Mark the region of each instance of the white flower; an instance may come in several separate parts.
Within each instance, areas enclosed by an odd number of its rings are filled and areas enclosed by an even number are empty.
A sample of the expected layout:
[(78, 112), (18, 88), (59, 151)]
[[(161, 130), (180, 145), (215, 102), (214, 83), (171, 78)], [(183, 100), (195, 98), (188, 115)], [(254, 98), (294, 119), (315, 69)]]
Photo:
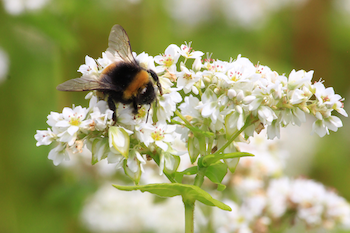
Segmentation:
[(334, 116), (330, 116), (327, 118), (323, 118), (320, 114), (315, 115), (320, 117), (313, 123), (312, 128), (312, 132), (314, 132), (320, 136), (321, 137), (322, 137), (329, 134), (329, 130), (336, 132), (338, 128), (343, 126), (342, 122), (338, 117)]
[(159, 99), (159, 104), (157, 110), (157, 115), (158, 121), (160, 121), (165, 122), (166, 120), (170, 121), (170, 117), (173, 116), (174, 113), (176, 109), (176, 104), (182, 101), (182, 97), (181, 96), (177, 91), (179, 89), (171, 88), (168, 93), (164, 93)]
[[(109, 52), (107, 51), (102, 53), (102, 58), (97, 59), (98, 64), (103, 68), (105, 68), (111, 64), (113, 63), (113, 55)], [(83, 65), (78, 69), (82, 68), (82, 71), (84, 71), (90, 67), (86, 67), (88, 64), (88, 62), (86, 62), (87, 65)], [(90, 64), (95, 70), (95, 64), (89, 58), (89, 66)], [(84, 72), (83, 74), (85, 74)], [(97, 70), (97, 67), (96, 68)]]
[(311, 83), (312, 77), (314, 72), (312, 71), (307, 72), (303, 70), (299, 70), (299, 71), (292, 70), (288, 78), (288, 89), (293, 90), (299, 88), (304, 85), (308, 85), (307, 86), (311, 85)]
[(146, 69), (150, 69), (156, 71), (154, 72), (159, 73), (163, 71), (164, 70), (159, 68), (161, 67), (155, 67), (154, 62), (154, 61), (153, 57), (148, 55), (147, 53), (143, 52), (136, 56), (136, 53), (133, 53), (136, 60), (139, 64), (142, 67)]
[(34, 136), (37, 141), (36, 146), (44, 145), (48, 145), (51, 144), (52, 141), (56, 139), (56, 135), (52, 132), (50, 128), (46, 129), (48, 130), (37, 130), (37, 134)]
[(71, 160), (69, 158), (69, 156), (66, 150), (65, 144), (61, 143), (60, 144), (50, 151), (48, 157), (51, 161), (52, 160), (55, 166), (59, 165), (63, 160), (67, 161)]
[(177, 82), (177, 87), (183, 89), (186, 95), (188, 92), (193, 91), (194, 94), (198, 94), (198, 91), (194, 84), (199, 81), (200, 77), (201, 77), (199, 73), (195, 73), (194, 71), (190, 70), (188, 70), (182, 63), (181, 68), (181, 72), (176, 76), (178, 77)]
[(185, 41), (185, 44), (181, 45), (180, 48), (180, 53), (183, 57), (188, 58), (186, 59), (192, 58), (194, 59), (199, 58), (204, 55), (204, 53), (200, 51), (194, 51), (191, 47), (191, 43), (193, 42), (189, 42), (188, 45)]
[(63, 120), (63, 118), (62, 114), (55, 112), (51, 112), (47, 117), (48, 120), (46, 122), (49, 126), (54, 127), (56, 126), (57, 122), (58, 122), (62, 120)]
[(208, 89), (203, 93), (202, 98), (202, 105), (197, 106), (196, 109), (200, 109), (201, 111), (202, 116), (205, 118), (210, 117), (214, 123), (215, 123), (219, 116), (220, 111), (217, 97), (211, 89)]
[(10, 14), (14, 15), (18, 15), (23, 13), (23, 12), (27, 10), (32, 11), (38, 10), (44, 7), (50, 0), (7, 0), (3, 0), (5, 10)]
[(327, 109), (334, 109), (344, 116), (348, 116), (346, 112), (343, 108), (343, 105), (341, 101), (343, 100), (341, 96), (337, 94), (334, 93), (334, 89), (331, 87), (325, 88), (322, 82), (318, 82), (313, 85), (315, 89), (315, 95), (318, 101), (318, 104), (322, 106), (323, 105), (327, 107)]
[(290, 192), (291, 187), (289, 178), (287, 177), (277, 179), (273, 179), (270, 183), (267, 189), (267, 197), (268, 201), (267, 208), (269, 213), (271, 213), (274, 218), (278, 218), (284, 215), (287, 209), (288, 205), (288, 199)]
[(92, 58), (86, 55), (85, 60), (85, 64), (80, 66), (78, 70), (78, 72), (82, 73), (84, 75), (89, 75), (91, 74), (98, 75), (98, 68), (95, 60)]
[(92, 121), (90, 124), (92, 126), (91, 130), (95, 129), (100, 131), (104, 130), (107, 126), (107, 121), (112, 119), (113, 113), (113, 111), (108, 108), (108, 106), (107, 102), (102, 100), (98, 101), (97, 97), (93, 96), (90, 100), (89, 109), (90, 113), (90, 117)]
[(62, 112), (61, 116), (62, 118), (53, 126), (58, 127), (60, 127), (64, 129), (64, 131), (57, 135), (59, 137), (59, 141), (63, 142), (67, 142), (69, 146), (72, 146), (77, 136), (77, 133), (79, 129), (87, 127), (88, 125), (92, 123), (92, 120), (84, 120), (88, 111), (86, 108), (82, 108), (81, 106), (78, 106), (73, 109), (65, 107)]
[(175, 131), (176, 127), (175, 125), (171, 125), (163, 124), (158, 122), (155, 126), (146, 124), (141, 124), (135, 128), (137, 136), (141, 142), (142, 141), (147, 147), (152, 143), (154, 143), (163, 150), (166, 151), (168, 150), (168, 143), (172, 142), (174, 141), (174, 137), (173, 132)]
[(277, 119), (277, 117), (274, 111), (270, 108), (266, 106), (260, 106), (257, 110), (258, 116), (261, 122), (265, 125), (270, 125), (274, 119)]
[(163, 67), (168, 69), (170, 72), (174, 73), (176, 70), (176, 64), (180, 56), (179, 50), (180, 51), (179, 47), (177, 45), (171, 44), (166, 49), (164, 54), (163, 55), (159, 55), (154, 57), (154, 61), (158, 64), (162, 65)]
[(183, 116), (188, 117), (190, 121), (194, 118), (195, 118), (199, 119), (201, 116), (201, 111), (196, 108), (200, 103), (201, 102), (197, 98), (190, 95), (191, 96), (186, 96), (184, 100), (184, 104), (183, 102), (179, 107)]

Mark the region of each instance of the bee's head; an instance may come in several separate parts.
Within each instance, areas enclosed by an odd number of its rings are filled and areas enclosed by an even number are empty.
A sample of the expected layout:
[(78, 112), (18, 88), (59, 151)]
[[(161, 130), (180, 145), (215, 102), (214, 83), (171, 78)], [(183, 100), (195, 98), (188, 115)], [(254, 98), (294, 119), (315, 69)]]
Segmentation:
[(148, 82), (145, 88), (143, 88), (138, 96), (137, 102), (142, 105), (145, 104), (150, 104), (155, 100), (156, 96), (155, 90), (154, 89), (152, 81)]

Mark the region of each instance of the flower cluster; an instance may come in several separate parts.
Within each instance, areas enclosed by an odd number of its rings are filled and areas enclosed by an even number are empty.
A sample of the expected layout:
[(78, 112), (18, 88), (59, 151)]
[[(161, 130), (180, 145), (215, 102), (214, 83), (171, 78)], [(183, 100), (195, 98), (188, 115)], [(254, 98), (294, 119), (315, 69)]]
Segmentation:
[[(110, 163), (119, 164), (132, 179), (137, 182), (147, 160), (152, 159), (159, 165), (161, 175), (164, 170), (175, 172), (180, 161), (178, 156), (188, 152), (193, 163), (199, 157), (218, 151), (228, 153), (237, 150), (229, 145), (232, 135), (241, 134), (238, 140), (243, 140), (267, 127), (267, 137), (271, 139), (280, 136), (280, 128), (290, 124), (300, 126), (305, 120), (305, 114), (312, 114), (316, 119), (311, 130), (321, 136), (329, 134), (329, 130), (335, 131), (342, 126), (341, 120), (332, 114), (334, 110), (347, 117), (344, 109), (341, 96), (334, 93), (333, 88), (325, 88), (322, 81), (311, 83), (313, 71), (293, 70), (288, 77), (259, 64), (255, 65), (246, 58), (239, 56), (234, 60), (226, 61), (214, 60), (209, 57), (203, 59), (203, 52), (193, 50), (190, 43), (179, 46), (173, 44), (167, 47), (164, 54), (152, 57), (145, 53), (134, 55), (137, 62), (146, 69), (152, 69), (158, 74), (164, 95), (159, 95), (152, 108), (141, 105), (137, 115), (133, 114), (130, 106), (117, 103), (117, 122), (113, 122), (112, 117), (113, 113), (105, 101), (98, 98), (94, 92), (89, 92), (90, 103), (88, 108), (80, 107), (64, 108), (62, 113), (51, 112), (46, 123), (52, 128), (42, 131), (38, 130), (35, 136), (38, 145), (48, 145), (54, 141), (58, 145), (49, 153), (49, 157), (56, 165), (69, 158), (68, 152), (79, 153), (84, 148), (88, 148), (92, 153), (92, 163), (105, 159)], [(80, 66), (79, 71), (85, 76), (99, 77), (105, 68), (119, 59), (106, 50), (98, 60), (86, 56), (84, 65)]]
[[(225, 185), (233, 184), (231, 189), (224, 191), (228, 192), (225, 202), (234, 210), (228, 213), (215, 209), (213, 214), (215, 226), (218, 232), (222, 233), (229, 232), (245, 233), (254, 232), (267, 232), (274, 231), (282, 227), (304, 226), (309, 230), (319, 230), (350, 229), (350, 205), (344, 198), (339, 196), (334, 190), (328, 189), (320, 183), (306, 178), (291, 178), (284, 175), (287, 152), (280, 150), (276, 142), (272, 140), (268, 141), (261, 135), (256, 135), (250, 144), (237, 143), (240, 148), (255, 154), (255, 158), (241, 158), (240, 162), (233, 177), (226, 177)], [(227, 198), (232, 197), (232, 193), (236, 193), (235, 198)]]
[[(283, 227), (297, 228), (296, 232), (321, 232), (342, 229), (350, 229), (350, 204), (334, 191), (313, 180), (302, 178), (290, 178), (285, 175), (286, 160), (289, 156), (288, 152), (280, 149), (280, 140), (266, 140), (265, 130), (250, 139), (250, 143), (236, 143), (240, 149), (255, 154), (255, 157), (247, 157), (241, 158), (234, 174), (226, 176), (223, 183), (228, 187), (220, 198), (233, 209), (229, 213), (218, 208), (213, 208), (211, 214), (205, 207), (203, 211), (199, 208), (195, 209), (196, 227), (196, 232), (208, 232), (208, 222), (211, 222), (212, 231), (223, 233), (229, 232), (248, 233), (283, 232)], [(134, 192), (121, 192), (116, 190), (108, 184), (100, 186), (96, 193), (86, 200), (81, 216), (84, 225), (90, 232), (100, 232), (129, 231), (131, 226), (136, 224), (138, 228), (132, 228), (136, 232), (148, 230), (154, 232), (177, 232), (183, 231), (182, 222), (184, 218), (182, 208), (177, 198), (170, 198), (156, 204), (154, 197), (148, 193)], [(166, 178), (158, 175), (154, 169), (154, 164), (149, 163), (144, 167), (145, 171), (140, 183), (155, 183), (166, 182)], [(183, 159), (181, 166), (186, 167), (191, 163)], [(136, 208), (139, 210), (134, 214), (124, 214)], [(210, 183), (205, 189), (214, 188)], [(103, 164), (103, 169), (107, 169), (107, 164)], [(210, 220), (203, 220), (206, 218), (213, 218)]]

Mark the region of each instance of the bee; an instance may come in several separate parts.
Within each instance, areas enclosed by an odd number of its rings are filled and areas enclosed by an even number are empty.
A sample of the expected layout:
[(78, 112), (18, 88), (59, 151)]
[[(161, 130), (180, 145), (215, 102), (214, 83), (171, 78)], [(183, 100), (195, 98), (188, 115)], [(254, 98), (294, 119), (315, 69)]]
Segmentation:
[(156, 98), (156, 93), (154, 85), (151, 79), (152, 78), (156, 84), (161, 95), (163, 94), (159, 79), (156, 73), (152, 70), (141, 67), (132, 54), (132, 51), (128, 35), (121, 25), (114, 25), (111, 30), (108, 41), (108, 47), (107, 52), (109, 52), (116, 57), (116, 61), (106, 67), (99, 76), (93, 75), (83, 75), (82, 77), (69, 80), (57, 86), (57, 90), (64, 91), (72, 91), (76, 92), (96, 90), (107, 102), (108, 106), (113, 112), (113, 119), (116, 123), (116, 103), (129, 104), (133, 107), (133, 114), (137, 114), (140, 106), (146, 104), (151, 105)]

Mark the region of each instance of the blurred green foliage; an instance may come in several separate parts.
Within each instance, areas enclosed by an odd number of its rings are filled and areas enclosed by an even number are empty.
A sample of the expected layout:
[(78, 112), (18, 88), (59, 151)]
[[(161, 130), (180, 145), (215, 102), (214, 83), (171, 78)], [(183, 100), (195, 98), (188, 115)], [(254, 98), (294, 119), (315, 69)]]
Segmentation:
[[(80, 76), (76, 71), (84, 61), (85, 54), (97, 59), (107, 47), (107, 40), (110, 29), (114, 24), (121, 24), (129, 34), (133, 50), (137, 53), (144, 51), (153, 56), (161, 54), (170, 43), (180, 45), (185, 41), (193, 41), (192, 45), (194, 49), (213, 53), (212, 58), (227, 60), (240, 54), (249, 58), (252, 62), (267, 65), (280, 73), (288, 74), (293, 69), (315, 70), (314, 80), (324, 79), (326, 86), (333, 86), (337, 93), (347, 97), (349, 89), (348, 67), (350, 63), (350, 27), (345, 17), (341, 16), (330, 6), (331, 1), (312, 1), (301, 9), (287, 8), (273, 14), (263, 27), (253, 30), (237, 26), (235, 22), (229, 22), (218, 12), (212, 19), (196, 26), (190, 27), (174, 20), (164, 6), (164, 2), (159, 0), (132, 3), (128, 1), (68, 0), (52, 0), (42, 9), (35, 11), (27, 11), (18, 15), (12, 15), (5, 11), (0, 1), (0, 47), (8, 53), (10, 60), (9, 76), (0, 84), (1, 131), (0, 136), (0, 232), (8, 233), (67, 232), (87, 232), (79, 224), (79, 212), (84, 199), (90, 193), (96, 189), (98, 182), (93, 176), (77, 177), (52, 164), (47, 158), (50, 147), (36, 147), (34, 136), (37, 129), (46, 129), (46, 116), (52, 111), (60, 112), (64, 106), (79, 105), (88, 106), (83, 93), (59, 93), (55, 88), (60, 82)], [(342, 118), (345, 127), (336, 132), (319, 140), (314, 161), (311, 165), (311, 173), (306, 175), (338, 190), (340, 194), (350, 200), (350, 189), (348, 183), (350, 177), (349, 136), (349, 120)]]

